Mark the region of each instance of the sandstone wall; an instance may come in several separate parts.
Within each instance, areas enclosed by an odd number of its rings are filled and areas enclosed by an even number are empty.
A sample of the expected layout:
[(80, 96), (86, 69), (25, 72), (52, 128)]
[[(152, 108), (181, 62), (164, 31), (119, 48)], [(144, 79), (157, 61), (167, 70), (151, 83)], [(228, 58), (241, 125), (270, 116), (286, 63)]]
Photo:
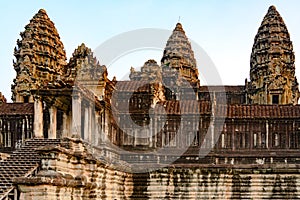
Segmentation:
[(269, 169), (224, 169), (212, 168), (208, 169), (202, 168), (170, 168), (168, 169), (164, 169), (154, 172), (133, 175), (134, 189), (131, 199), (215, 199), (295, 199), (299, 199), (300, 195), (298, 188), (300, 188), (300, 175), (297, 169), (293, 170), (289, 170), (285, 168), (275, 170)]
[[(19, 190), (21, 192), (20, 197), (21, 200), (52, 200), (56, 199), (65, 200), (78, 199), (82, 200), (87, 199), (130, 199), (132, 189), (132, 175), (124, 170), (116, 169), (113, 164), (104, 159), (103, 160), (97, 159), (90, 153), (80, 139), (72, 139), (68, 138), (64, 146), (58, 147), (50, 146), (40, 149), (41, 161), (41, 169), (37, 174), (31, 177), (23, 178), (19, 178), (15, 180)], [(124, 165), (121, 163), (116, 163), (117, 166)]]
[(109, 199), (141, 199), (145, 200), (164, 199), (219, 199), (223, 200), (230, 199), (299, 199), (300, 195), (300, 168), (298, 164), (294, 164), (236, 165), (232, 165), (222, 166), (218, 165), (190, 164), (178, 164), (146, 173), (131, 173), (130, 170), (138, 166), (129, 166), (125, 163), (114, 159), (108, 160), (100, 156), (96, 150), (91, 155), (91, 148), (89, 148), (79, 139), (68, 139), (59, 147), (49, 146), (39, 150), (41, 157), (41, 166), (39, 172), (35, 175), (25, 178), (17, 178), (16, 183), (21, 194), (19, 199), (24, 200), (51, 200), (58, 199), (62, 200)]

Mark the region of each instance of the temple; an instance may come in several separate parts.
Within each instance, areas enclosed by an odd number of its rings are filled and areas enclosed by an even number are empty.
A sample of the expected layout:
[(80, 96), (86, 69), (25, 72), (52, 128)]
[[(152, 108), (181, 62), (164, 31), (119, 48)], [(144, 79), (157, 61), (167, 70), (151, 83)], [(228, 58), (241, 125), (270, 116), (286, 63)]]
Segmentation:
[(244, 85), (229, 86), (225, 85), (201, 85), (198, 76), (203, 66), (198, 66), (189, 40), (182, 24), (177, 23), (165, 46), (160, 63), (149, 58), (139, 70), (130, 68), (129, 80), (108, 79), (109, 70), (97, 60), (91, 49), (84, 44), (78, 45), (68, 62), (63, 44), (53, 23), (43, 9), (39, 10), (25, 27), (14, 51), (15, 59), (12, 64), (17, 74), (12, 85), (12, 103), (8, 103), (0, 92), (0, 199), (26, 200), (31, 199), (300, 199), (300, 114), (298, 81), (295, 76), (295, 57), (292, 44), (286, 25), (275, 7), (271, 6), (264, 18), (254, 39), (250, 62), (250, 80), (246, 80)]

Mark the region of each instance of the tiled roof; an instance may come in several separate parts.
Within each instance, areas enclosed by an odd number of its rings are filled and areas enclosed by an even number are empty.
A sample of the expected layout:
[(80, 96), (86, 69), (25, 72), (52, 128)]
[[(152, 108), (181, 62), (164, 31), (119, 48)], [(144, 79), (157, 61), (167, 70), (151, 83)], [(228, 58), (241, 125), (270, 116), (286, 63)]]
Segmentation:
[[(251, 118), (300, 118), (300, 105), (246, 105), (231, 105), (217, 104), (215, 107), (215, 117), (240, 118), (248, 119)], [(172, 101), (166, 101), (160, 102), (155, 106), (159, 105), (165, 109), (154, 108), (154, 114), (173, 114), (177, 115), (184, 114), (189, 114), (193, 115), (198, 114), (203, 115), (212, 114), (212, 104), (208, 101), (184, 100), (178, 101), (170, 100)], [(120, 108), (119, 112), (125, 114), (126, 112), (135, 113), (130, 109), (128, 109), (127, 103), (122, 102), (123, 107), (120, 105), (115, 109)], [(148, 110), (144, 110), (144, 112), (135, 112), (138, 113), (143, 113)]]
[[(149, 91), (148, 86), (149, 86), (149, 82), (145, 81), (118, 81), (116, 85), (116, 90), (121, 91), (125, 91), (134, 92), (132, 91), (140, 92)], [(218, 85), (214, 85), (212, 86), (200, 86), (200, 91), (203, 92), (223, 92), (221, 91), (230, 92), (242, 92), (245, 90), (245, 86), (241, 85), (236, 86), (224, 85), (226, 86)]]
[(39, 154), (35, 150), (43, 146), (50, 145), (60, 145), (60, 139), (32, 139), (27, 141), (26, 141), (24, 145), (19, 149), (13, 152), (7, 159), (0, 162), (0, 200), (3, 196), (3, 195), (13, 188), (13, 179), (19, 177), (25, 177), (29, 175), (38, 165), (40, 161)]
[(34, 104), (32, 103), (5, 103), (0, 106), (0, 115), (8, 115), (25, 114), (33, 114), (34, 112)]
[(212, 86), (200, 86), (200, 91), (203, 92), (221, 92), (225, 90), (225, 92), (243, 92), (244, 89), (245, 91), (245, 86), (241, 85), (236, 86), (224, 85), (225, 86), (219, 85), (216, 85)]
[(121, 91), (138, 92), (149, 92), (149, 82), (145, 81), (118, 81), (115, 86), (117, 91)]
[(169, 114), (210, 114), (211, 112), (211, 106), (210, 102), (206, 101), (187, 100), (183, 100), (181, 101), (169, 101), (159, 102), (158, 105), (160, 105), (164, 107), (165, 109), (164, 113)]
[[(227, 117), (234, 118), (299, 118), (300, 116), (300, 105), (292, 106), (294, 105), (230, 105), (228, 106), (227, 107)], [(220, 111), (225, 108), (221, 106), (220, 106), (217, 108), (221, 110)]]

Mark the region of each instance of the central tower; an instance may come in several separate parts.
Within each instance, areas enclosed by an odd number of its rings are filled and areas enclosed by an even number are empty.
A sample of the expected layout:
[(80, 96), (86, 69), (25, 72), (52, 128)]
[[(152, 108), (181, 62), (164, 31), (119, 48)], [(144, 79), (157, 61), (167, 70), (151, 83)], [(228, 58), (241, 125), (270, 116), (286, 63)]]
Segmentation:
[(200, 81), (198, 78), (198, 71), (196, 61), (192, 47), (182, 27), (181, 23), (177, 23), (176, 26), (168, 40), (165, 47), (161, 61), (163, 82), (166, 87), (166, 99), (174, 99), (178, 100), (189, 99), (198, 99), (198, 94), (200, 86)]
[(198, 86), (200, 85), (198, 77), (198, 71), (196, 61), (191, 45), (182, 27), (181, 23), (177, 23), (176, 26), (168, 40), (165, 47), (162, 59), (161, 58), (161, 63), (163, 67), (163, 71), (168, 71), (168, 68), (176, 69), (180, 76), (182, 77), (192, 85), (194, 86)]

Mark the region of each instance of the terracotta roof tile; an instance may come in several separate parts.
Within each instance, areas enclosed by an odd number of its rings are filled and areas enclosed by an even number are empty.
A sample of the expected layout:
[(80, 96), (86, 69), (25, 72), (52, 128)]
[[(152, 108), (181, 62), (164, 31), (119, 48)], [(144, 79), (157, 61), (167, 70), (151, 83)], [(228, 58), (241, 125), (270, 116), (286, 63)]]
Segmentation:
[(33, 114), (34, 112), (34, 107), (33, 103), (5, 103), (0, 106), (0, 115), (8, 115), (25, 114)]
[(213, 86), (200, 86), (200, 91), (203, 92), (221, 92), (225, 90), (225, 92), (239, 92), (239, 93), (244, 91), (245, 90), (245, 86), (240, 85), (236, 86), (224, 85), (226, 86), (219, 85), (215, 85)]
[(149, 82), (145, 81), (118, 81), (115, 86), (117, 91), (122, 91), (139, 92), (149, 92)]
[[(217, 104), (215, 108), (215, 117), (240, 118), (248, 119), (251, 118), (300, 118), (300, 105), (292, 106), (294, 105), (229, 105)], [(159, 102), (158, 105), (164, 106), (164, 110), (159, 109), (154, 112), (157, 114), (173, 114), (177, 115), (184, 114), (189, 114), (193, 115), (197, 114), (204, 115), (211, 114), (212, 110), (212, 106), (210, 102), (206, 101), (186, 100), (176, 101), (167, 101)], [(119, 112), (126, 113), (126, 109)], [(124, 105), (123, 108), (128, 108), (128, 105)]]
[(299, 118), (300, 116), (300, 105), (292, 106), (294, 105), (228, 105), (227, 117), (232, 118)]

